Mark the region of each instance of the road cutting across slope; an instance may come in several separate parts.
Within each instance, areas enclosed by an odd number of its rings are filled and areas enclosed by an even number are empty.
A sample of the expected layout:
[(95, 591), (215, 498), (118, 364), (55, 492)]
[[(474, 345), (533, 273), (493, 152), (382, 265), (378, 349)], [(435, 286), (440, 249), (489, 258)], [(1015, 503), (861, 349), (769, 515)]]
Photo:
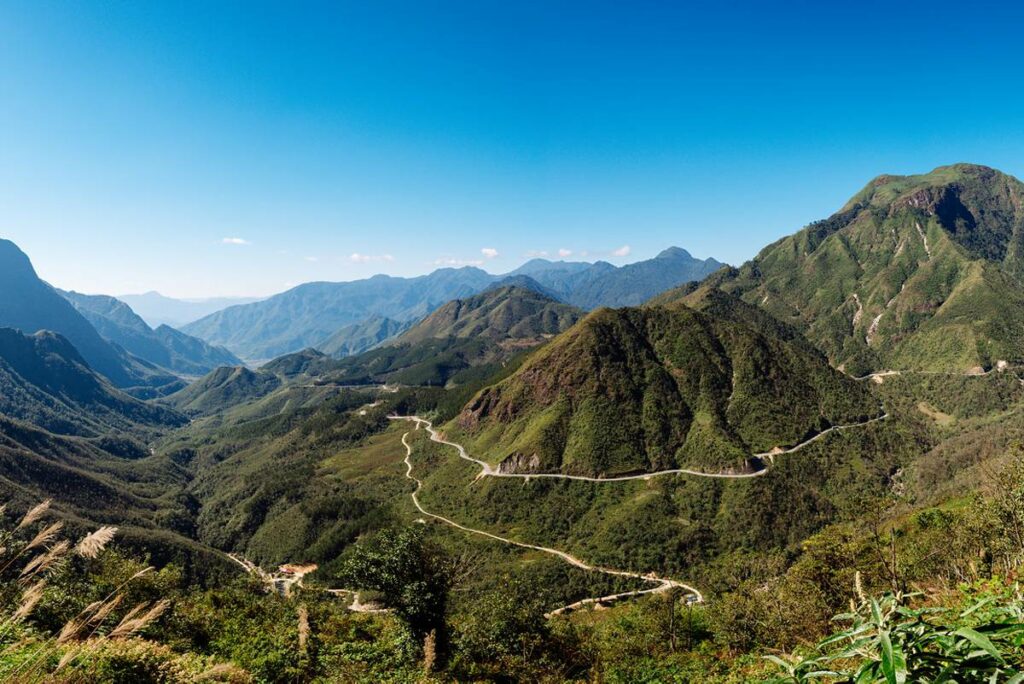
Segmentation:
[[(404, 461), (407, 468), (406, 477), (416, 483), (415, 489), (411, 494), (412, 501), (421, 514), (463, 531), (522, 548), (543, 552), (557, 557), (569, 564), (584, 570), (615, 576), (637, 579), (655, 584), (652, 588), (625, 592), (599, 597), (585, 599), (562, 607), (548, 613), (547, 617), (567, 612), (586, 605), (611, 603), (619, 600), (645, 595), (662, 593), (676, 588), (684, 590), (693, 598), (693, 602), (703, 602), (703, 595), (695, 588), (673, 579), (661, 577), (653, 573), (641, 573), (619, 570), (592, 565), (561, 550), (522, 542), (460, 524), (448, 518), (426, 510), (419, 500), (418, 495), (423, 483), (412, 474), (413, 466), (411, 461), (412, 447), (407, 438), (410, 433), (406, 432), (401, 438), (407, 452)], [(464, 453), (459, 446), (460, 454)]]

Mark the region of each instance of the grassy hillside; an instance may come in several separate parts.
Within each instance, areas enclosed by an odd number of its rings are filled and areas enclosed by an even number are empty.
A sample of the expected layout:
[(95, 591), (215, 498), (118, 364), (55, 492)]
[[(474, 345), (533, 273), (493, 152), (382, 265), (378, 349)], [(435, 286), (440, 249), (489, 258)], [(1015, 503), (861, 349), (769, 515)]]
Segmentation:
[[(210, 416), (221, 413), (227, 414), (236, 407), (265, 398), (279, 390), (287, 390), (282, 393), (285, 403), (300, 395), (304, 389), (314, 389), (319, 377), (336, 367), (336, 362), (325, 354), (312, 349), (280, 357), (255, 370), (242, 366), (228, 366), (217, 368), (179, 391), (162, 399), (162, 403), (193, 416)], [(323, 396), (324, 393), (312, 392), (312, 396)]]
[(833, 370), (798, 334), (745, 305), (719, 293), (706, 299), (704, 311), (678, 303), (663, 307), (597, 311), (532, 356), (515, 374), (478, 394), (451, 426), (478, 453), (515, 471), (610, 475), (678, 467), (743, 469), (750, 454), (796, 443), (832, 425), (854, 422), (879, 414), (878, 403), (860, 386)]
[(763, 249), (755, 258), (738, 269), (727, 269), (713, 276), (713, 282), (799, 328), (839, 366), (856, 375), (885, 368), (948, 370), (992, 367), (1002, 360), (1013, 362), (1024, 359), (1024, 295), (1020, 282), (1024, 271), (1024, 208), (1024, 186), (1016, 179), (986, 167), (959, 164), (917, 176), (880, 176), (854, 197), (839, 212)]

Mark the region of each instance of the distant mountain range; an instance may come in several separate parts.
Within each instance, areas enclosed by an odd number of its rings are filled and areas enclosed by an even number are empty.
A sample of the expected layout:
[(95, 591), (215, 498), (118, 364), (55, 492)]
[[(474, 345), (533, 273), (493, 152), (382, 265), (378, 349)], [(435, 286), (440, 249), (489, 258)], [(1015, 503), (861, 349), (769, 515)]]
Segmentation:
[(154, 330), (125, 303), (116, 298), (103, 295), (88, 295), (57, 290), (63, 296), (87, 319), (106, 340), (116, 343), (139, 358), (176, 373), (195, 376), (202, 375), (217, 367), (238, 365), (242, 362), (224, 347), (215, 347), (166, 325), (161, 325)]
[(165, 296), (153, 290), (142, 294), (117, 295), (117, 299), (127, 304), (149, 325), (154, 328), (164, 325), (178, 328), (229, 306), (251, 303), (262, 299), (254, 297), (229, 297), (190, 299), (178, 299)]
[(43, 330), (55, 331), (67, 339), (92, 369), (100, 373), (116, 386), (141, 396), (152, 396), (172, 391), (183, 385), (178, 378), (151, 363), (135, 357), (119, 346), (104, 339), (84, 316), (52, 287), (38, 277), (28, 257), (11, 241), (0, 239), (0, 290), (4, 295), (0, 300), (0, 327), (14, 328), (28, 334)]
[(448, 302), (416, 325), (374, 349), (339, 361), (327, 376), (333, 381), (346, 384), (393, 383), (440, 386), (462, 384), (469, 378), (488, 374), (517, 354), (537, 346), (569, 328), (583, 316), (583, 310), (557, 301), (534, 289), (525, 287), (520, 284), (494, 286), (477, 295)]
[(658, 294), (687, 282), (699, 281), (726, 265), (712, 258), (701, 260), (693, 258), (684, 248), (670, 247), (651, 259), (619, 267), (600, 261), (592, 264), (534, 259), (509, 274), (529, 276), (544, 286), (560, 300), (586, 310), (591, 310), (601, 306), (618, 307), (639, 305)]
[[(256, 361), (314, 346), (337, 355), (350, 351), (361, 351), (386, 339), (384, 332), (397, 331), (452, 299), (467, 297), (509, 277), (528, 276), (550, 295), (578, 308), (635, 305), (663, 291), (692, 280), (699, 280), (723, 266), (715, 259), (697, 260), (684, 250), (672, 247), (655, 258), (621, 267), (606, 263), (556, 262), (535, 258), (509, 274), (493, 275), (477, 268), (441, 269), (417, 278), (401, 278), (379, 275), (369, 279), (342, 283), (307, 283), (259, 302), (230, 307), (185, 326), (182, 331), (228, 349), (244, 359)], [(392, 321), (380, 326), (379, 318)]]

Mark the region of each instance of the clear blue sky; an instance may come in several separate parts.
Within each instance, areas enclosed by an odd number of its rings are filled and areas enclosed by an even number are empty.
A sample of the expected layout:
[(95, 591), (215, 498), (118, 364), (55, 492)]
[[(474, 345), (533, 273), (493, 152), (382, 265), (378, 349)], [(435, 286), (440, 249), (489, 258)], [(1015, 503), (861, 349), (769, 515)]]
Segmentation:
[(6, 0), (0, 7), (0, 232), (26, 249), (43, 277), (62, 287), (116, 294), (154, 289), (176, 296), (268, 294), (307, 280), (346, 280), (383, 272), (406, 275), (428, 272), (439, 262), (482, 262), (492, 273), (510, 270), (531, 253), (567, 251), (621, 263), (651, 256), (671, 244), (738, 264), (765, 244), (833, 211), (875, 174), (923, 172), (941, 164), (970, 160), (1024, 175), (1024, 57), (1020, 3), (864, 2), (717, 3), (500, 1), (323, 3), (53, 2)]

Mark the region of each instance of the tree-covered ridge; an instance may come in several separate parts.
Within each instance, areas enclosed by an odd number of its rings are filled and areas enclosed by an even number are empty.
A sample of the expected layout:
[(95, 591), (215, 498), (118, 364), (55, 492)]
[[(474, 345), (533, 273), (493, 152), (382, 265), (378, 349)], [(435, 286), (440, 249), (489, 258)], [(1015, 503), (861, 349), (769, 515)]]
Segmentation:
[(521, 344), (538, 343), (547, 337), (568, 329), (583, 315), (581, 310), (557, 301), (532, 287), (526, 286), (510, 285), (495, 287), (468, 298), (455, 300), (447, 303), (393, 341), (394, 345), (415, 343), (429, 339), (460, 338), (484, 338), (496, 341), (513, 340)]
[(394, 383), (431, 386), (464, 385), (490, 375), (513, 357), (542, 343), (573, 325), (583, 315), (579, 309), (559, 302), (531, 288), (513, 285), (495, 287), (472, 297), (451, 301), (392, 341), (362, 354), (341, 360), (328, 376), (332, 381), (349, 384)]
[[(743, 469), (751, 454), (794, 443), (829, 427), (879, 414), (878, 404), (863, 388), (836, 371), (795, 332), (737, 302), (730, 307), (720, 303), (727, 295), (707, 297), (707, 312), (678, 303), (637, 309), (600, 309), (532, 356), (514, 375), (478, 394), (450, 427), (463, 432), (471, 448), (506, 467), (523, 472), (560, 471), (573, 474), (608, 475), (682, 467)], [(711, 314), (717, 301), (721, 315)]]
[[(236, 407), (262, 399), (280, 389), (288, 391), (313, 387), (318, 378), (334, 368), (338, 364), (334, 359), (314, 349), (308, 349), (279, 357), (254, 370), (244, 366), (225, 366), (215, 369), (179, 391), (164, 398), (162, 402), (190, 415), (211, 415), (227, 412)], [(297, 395), (289, 394), (288, 404)]]
[(1000, 360), (1012, 362), (1024, 358), (1024, 300), (1020, 279), (1024, 271), (1024, 186), (1018, 180), (987, 167), (964, 164), (944, 167), (920, 176), (879, 176), (837, 213), (767, 247), (739, 269), (726, 269), (711, 277), (712, 282), (800, 328), (837, 365), (854, 374), (888, 368), (951, 370), (994, 367)]
[(415, 323), (412, 321), (401, 322), (381, 316), (371, 316), (365, 320), (344, 326), (331, 336), (316, 345), (316, 349), (326, 354), (339, 358), (361, 353), (377, 346), (383, 342), (399, 334)]
[(55, 333), (44, 331), (29, 336), (9, 328), (0, 328), (0, 415), (28, 422), (55, 433), (69, 435), (100, 436), (112, 430), (130, 431), (138, 426), (151, 428), (170, 427), (183, 424), (184, 418), (173, 411), (140, 401), (116, 389), (93, 371), (68, 340)]

